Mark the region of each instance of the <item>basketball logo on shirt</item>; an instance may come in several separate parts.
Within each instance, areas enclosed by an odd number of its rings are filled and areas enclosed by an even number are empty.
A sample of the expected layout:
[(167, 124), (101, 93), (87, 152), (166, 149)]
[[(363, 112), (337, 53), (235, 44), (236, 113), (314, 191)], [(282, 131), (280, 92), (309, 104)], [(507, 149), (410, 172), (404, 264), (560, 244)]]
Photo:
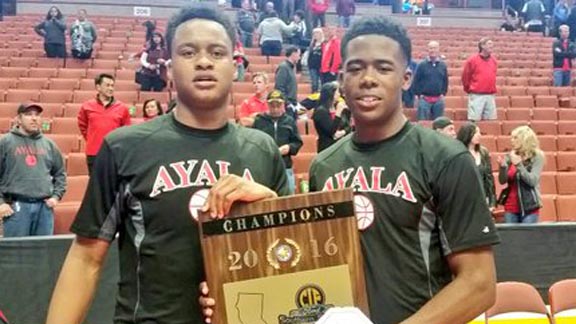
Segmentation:
[(199, 217), (199, 212), (204, 205), (208, 196), (209, 192), (209, 189), (201, 189), (194, 193), (191, 198), (189, 202), (189, 210), (192, 216), (197, 222)]
[(32, 155), (27, 155), (25, 159), (25, 161), (28, 167), (32, 167), (36, 166), (37, 162), (37, 160), (36, 156)]
[(374, 220), (374, 208), (371, 200), (367, 197), (361, 194), (354, 194), (354, 202), (356, 217), (357, 217), (358, 227), (360, 231), (363, 231), (373, 224)]

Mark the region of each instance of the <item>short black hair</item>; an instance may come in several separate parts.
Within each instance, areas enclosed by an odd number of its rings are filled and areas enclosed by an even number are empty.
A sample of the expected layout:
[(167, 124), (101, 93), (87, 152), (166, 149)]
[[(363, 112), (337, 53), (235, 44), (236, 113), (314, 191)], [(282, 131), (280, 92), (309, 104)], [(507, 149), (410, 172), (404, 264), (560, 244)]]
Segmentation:
[(411, 41), (405, 28), (399, 23), (387, 17), (381, 16), (376, 16), (372, 17), (362, 17), (354, 23), (352, 25), (345, 34), (342, 40), (341, 55), (344, 60), (347, 56), (347, 47), (349, 42), (358, 37), (366, 35), (375, 35), (384, 36), (392, 39), (399, 44), (407, 64), (410, 62), (412, 49), (411, 46)]
[(103, 79), (110, 79), (114, 81), (115, 81), (115, 77), (110, 74), (104, 73), (100, 74), (95, 78), (95, 85), (100, 85), (102, 83)]
[(289, 45), (285, 50), (285, 56), (288, 57), (289, 57), (294, 53), (300, 50), (299, 49), (299, 48), (295, 46), (291, 45)]
[(234, 47), (236, 43), (236, 35), (234, 26), (226, 15), (222, 12), (206, 7), (187, 7), (182, 9), (173, 16), (172, 16), (168, 24), (165, 37), (167, 48), (171, 57), (172, 47), (172, 42), (177, 28), (181, 25), (188, 21), (196, 19), (203, 19), (215, 22), (223, 26), (231, 41), (232, 47)]
[(303, 20), (305, 19), (305, 15), (304, 11), (299, 9), (295, 11), (294, 15), (299, 17), (302, 21)]

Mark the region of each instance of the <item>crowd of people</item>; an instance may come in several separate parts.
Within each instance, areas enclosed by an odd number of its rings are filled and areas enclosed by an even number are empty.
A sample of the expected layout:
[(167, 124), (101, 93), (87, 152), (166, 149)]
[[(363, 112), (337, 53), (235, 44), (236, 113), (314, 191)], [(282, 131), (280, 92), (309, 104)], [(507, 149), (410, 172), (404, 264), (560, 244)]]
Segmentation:
[[(141, 67), (135, 76), (144, 91), (163, 91), (170, 70), (177, 97), (168, 113), (154, 98), (142, 103), (145, 122), (131, 127), (130, 108), (114, 98), (114, 76), (102, 73), (95, 80), (95, 98), (82, 104), (77, 123), (86, 143), (87, 164), (91, 178), (84, 201), (71, 229), (76, 235), (52, 297), (47, 323), (78, 323), (86, 313), (111, 241), (117, 237), (126, 248), (119, 256), (125, 287), (120, 288), (115, 318), (138, 321), (150, 318), (163, 323), (189, 322), (200, 323), (212, 316), (214, 303), (205, 284), (199, 292), (189, 287), (199, 287), (204, 279), (197, 223), (198, 210), (189, 210), (190, 197), (207, 188), (210, 192), (202, 210), (214, 217), (225, 217), (234, 201), (247, 202), (293, 194), (296, 188), (292, 159), (303, 145), (296, 120), (309, 115), (318, 135), (318, 154), (309, 171), (312, 192), (352, 187), (373, 204), (376, 219), (361, 230), (371, 318), (376, 323), (461, 323), (474, 319), (494, 302), (496, 276), (491, 246), (499, 242), (492, 216), (497, 204), (504, 207), (506, 223), (536, 223), (541, 205), (539, 179), (545, 160), (535, 133), (526, 125), (512, 131), (511, 151), (499, 160), (498, 182), (508, 186), (497, 194), (489, 150), (482, 146), (478, 121), (497, 119), (495, 99), (497, 62), (493, 54), (493, 41), (485, 37), (478, 42), (478, 51), (465, 62), (461, 83), (468, 96), (468, 122), (457, 130), (450, 118), (444, 117), (445, 99), (449, 86), (447, 69), (437, 41), (429, 41), (427, 57), (417, 64), (412, 60), (412, 47), (405, 28), (384, 17), (361, 18), (350, 26), (354, 3), (343, 0), (337, 3), (340, 26), (349, 28), (341, 39), (332, 28), (324, 28), (328, 2), (310, 1), (313, 25), (309, 31), (297, 3), (287, 1), (279, 18), (273, 2), (264, 3), (260, 17), (250, 0), (243, 0), (235, 24), (212, 9), (183, 9), (170, 20), (165, 36), (152, 30), (139, 56)], [(62, 155), (51, 140), (43, 136), (40, 128), (41, 104), (24, 104), (18, 108), (17, 126), (0, 140), (1, 176), (0, 211), (6, 237), (50, 234), (53, 227), (53, 209), (67, 189)], [(276, 69), (273, 86), (266, 73), (252, 73), (254, 95), (240, 104), (236, 124), (229, 123), (227, 109), (233, 80), (244, 79), (247, 58), (241, 48), (253, 46), (256, 33), (263, 55), (287, 57)], [(65, 20), (55, 6), (35, 30), (44, 37), (47, 57), (66, 57)], [(576, 57), (568, 26), (562, 24), (553, 48), (555, 85), (564, 86), (570, 82), (571, 60)], [(89, 59), (97, 37), (94, 25), (88, 21), (83, 9), (71, 29), (73, 58)], [(403, 94), (409, 87), (417, 101), (418, 120), (433, 120), (432, 130), (410, 123), (404, 115)], [(299, 103), (297, 73), (303, 64), (310, 74), (312, 96)], [(369, 186), (349, 175), (368, 171), (377, 173)], [(428, 237), (427, 258), (422, 256), (421, 234)], [(161, 251), (140, 259), (143, 248)], [(414, 269), (408, 279), (405, 268)], [(172, 220), (165, 222), (168, 209)]]

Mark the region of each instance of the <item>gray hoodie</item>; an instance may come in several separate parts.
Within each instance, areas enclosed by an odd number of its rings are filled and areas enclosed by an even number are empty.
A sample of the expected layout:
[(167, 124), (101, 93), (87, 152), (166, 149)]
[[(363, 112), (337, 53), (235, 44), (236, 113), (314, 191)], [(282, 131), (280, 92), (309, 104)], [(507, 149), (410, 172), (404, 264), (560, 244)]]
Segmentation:
[(29, 136), (22, 134), (18, 128), (14, 128), (11, 132), (0, 138), (0, 204), (5, 202), (9, 197), (14, 195), (28, 198), (41, 199), (53, 197), (61, 199), (66, 190), (66, 175), (62, 155), (54, 142), (41, 134)]

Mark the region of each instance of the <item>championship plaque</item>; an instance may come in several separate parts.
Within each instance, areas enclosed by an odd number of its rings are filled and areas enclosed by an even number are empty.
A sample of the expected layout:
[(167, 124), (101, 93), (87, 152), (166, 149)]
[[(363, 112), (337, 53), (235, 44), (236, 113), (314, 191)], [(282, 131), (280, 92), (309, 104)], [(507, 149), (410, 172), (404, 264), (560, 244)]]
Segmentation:
[(339, 190), (266, 200), (248, 204), (236, 204), (227, 218), (219, 220), (213, 220), (201, 214), (201, 238), (206, 274), (211, 296), (216, 299), (214, 324), (295, 324), (314, 323), (331, 307), (356, 306), (368, 316), (368, 307), (359, 237), (354, 209), (352, 190)]

